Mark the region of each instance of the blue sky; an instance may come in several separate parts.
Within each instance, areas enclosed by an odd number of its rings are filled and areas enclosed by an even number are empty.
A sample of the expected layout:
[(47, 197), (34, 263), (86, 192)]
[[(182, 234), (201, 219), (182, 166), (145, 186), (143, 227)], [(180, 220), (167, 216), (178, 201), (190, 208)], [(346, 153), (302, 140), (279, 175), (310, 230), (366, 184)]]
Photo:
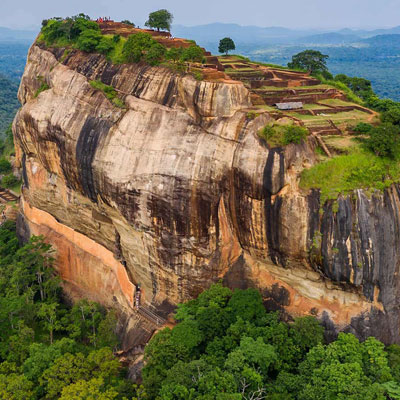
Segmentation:
[(328, 29), (348, 27), (359, 28), (391, 27), (400, 25), (400, 0), (252, 0), (239, 1), (235, 0), (158, 0), (56, 0), (0, 0), (0, 26), (19, 28), (38, 26), (43, 18), (72, 15), (80, 12), (84, 12), (92, 16), (110, 16), (116, 20), (129, 19), (142, 26), (149, 12), (162, 8), (167, 8), (175, 15), (175, 24), (190, 25), (197, 25), (215, 22), (221, 22), (238, 23), (242, 25), (275, 26), (282, 26), (292, 28), (324, 28)]

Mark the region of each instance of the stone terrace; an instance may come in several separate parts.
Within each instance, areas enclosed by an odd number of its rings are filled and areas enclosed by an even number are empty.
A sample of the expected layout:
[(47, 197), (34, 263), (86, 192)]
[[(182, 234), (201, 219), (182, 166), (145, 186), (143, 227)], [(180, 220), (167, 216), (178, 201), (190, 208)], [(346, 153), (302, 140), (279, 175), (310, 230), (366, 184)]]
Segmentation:
[[(288, 121), (305, 127), (322, 142), (321, 136), (341, 136), (350, 132), (353, 126), (360, 122), (374, 123), (377, 116), (375, 112), (348, 101), (346, 95), (341, 91), (329, 85), (325, 85), (307, 73), (288, 70), (284, 68), (251, 62), (244, 58), (236, 56), (222, 56), (218, 59), (225, 69), (225, 73), (233, 79), (241, 81), (251, 92), (253, 108), (248, 110), (252, 115), (262, 112), (268, 112), (278, 121)], [(292, 110), (279, 111), (274, 105), (278, 103), (299, 103), (303, 103), (303, 108)]]
[[(360, 122), (374, 122), (377, 114), (370, 110), (348, 101), (343, 92), (329, 85), (323, 85), (320, 81), (306, 73), (252, 62), (242, 57), (234, 56), (213, 56), (204, 49), (206, 58), (206, 64), (191, 64), (191, 70), (201, 71), (204, 79), (211, 81), (240, 81), (250, 90), (253, 107), (247, 111), (257, 113), (268, 112), (277, 120), (288, 119), (299, 125), (305, 126), (311, 133), (319, 136), (342, 135), (351, 131), (351, 127)], [(149, 29), (140, 29), (120, 22), (106, 21), (98, 23), (102, 32), (109, 35), (118, 34), (124, 37), (141, 32), (148, 33), (158, 42), (168, 48), (189, 47), (195, 42), (185, 39), (172, 37), (169, 32), (157, 31)], [(273, 106), (277, 103), (299, 103), (303, 103), (304, 107), (297, 110), (279, 111)]]

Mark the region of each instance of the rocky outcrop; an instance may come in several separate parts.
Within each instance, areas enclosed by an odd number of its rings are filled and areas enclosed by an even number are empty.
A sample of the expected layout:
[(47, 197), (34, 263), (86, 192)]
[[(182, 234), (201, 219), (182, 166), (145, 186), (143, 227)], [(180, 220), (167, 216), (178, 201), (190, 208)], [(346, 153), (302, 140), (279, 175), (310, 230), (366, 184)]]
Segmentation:
[[(386, 342), (400, 342), (398, 280), (400, 220), (398, 187), (394, 186), (385, 193), (376, 193), (369, 197), (361, 191), (321, 206), (318, 192), (305, 193), (298, 188), (299, 172), (315, 163), (313, 136), (301, 145), (290, 145), (282, 149), (268, 149), (256, 132), (271, 119), (267, 112), (249, 119), (250, 94), (242, 84), (234, 81), (218, 82), (197, 81), (190, 75), (181, 76), (165, 68), (139, 64), (113, 65), (102, 56), (58, 49), (45, 49), (34, 43), (31, 49), (19, 93), (22, 106), (13, 125), (18, 161), (25, 179), (19, 228), (26, 233), (44, 234), (57, 250), (57, 266), (71, 294), (93, 298), (107, 305), (117, 305), (127, 314), (131, 313), (134, 285), (141, 283), (143, 303), (165, 317), (178, 302), (191, 298), (219, 279), (232, 287), (257, 287), (262, 291), (267, 308), (286, 310), (290, 316), (314, 314), (324, 321), (333, 335), (338, 328), (351, 331), (362, 337), (374, 335)], [(127, 107), (119, 109), (89, 83), (93, 79), (114, 87)], [(50, 88), (34, 97), (44, 81)]]

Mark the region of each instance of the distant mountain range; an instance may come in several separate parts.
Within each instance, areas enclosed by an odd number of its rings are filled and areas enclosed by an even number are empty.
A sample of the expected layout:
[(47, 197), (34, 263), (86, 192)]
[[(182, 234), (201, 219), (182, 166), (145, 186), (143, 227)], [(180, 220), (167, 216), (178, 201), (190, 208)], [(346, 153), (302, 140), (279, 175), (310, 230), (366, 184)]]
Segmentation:
[(332, 44), (337, 45), (347, 43), (357, 42), (361, 40), (360, 36), (352, 34), (348, 34), (336, 32), (332, 32), (328, 33), (325, 33), (301, 37), (295, 41), (298, 43), (327, 44)]
[(379, 35), (366, 39), (363, 40), (363, 43), (365, 43), (371, 46), (388, 47), (389, 47), (393, 50), (398, 50), (400, 47), (400, 34), (385, 34), (383, 35)]
[(195, 40), (200, 44), (204, 46), (208, 44), (218, 42), (222, 37), (229, 36), (238, 44), (277, 44), (281, 45), (288, 44), (307, 44), (336, 45), (359, 42), (363, 42), (364, 40), (375, 36), (400, 34), (400, 26), (388, 29), (364, 30), (360, 30), (344, 29), (336, 31), (310, 30), (296, 30), (280, 27), (271, 27), (243, 26), (236, 24), (212, 23), (214, 24), (201, 25), (188, 27), (181, 25), (174, 25), (172, 29), (174, 36), (179, 37), (183, 37)]
[(298, 37), (308, 35), (313, 33), (313, 31), (306, 30), (302, 31), (297, 31), (286, 28), (278, 27), (269, 27), (265, 28), (256, 26), (243, 26), (236, 24), (213, 23), (211, 24), (188, 27), (180, 25), (174, 25), (172, 28), (172, 32), (174, 36), (187, 38), (196, 40), (197, 41), (213, 41), (221, 38), (227, 36), (231, 37), (234, 41), (242, 43), (250, 42), (271, 41), (280, 41), (289, 38)]
[(188, 27), (180, 25), (173, 25), (172, 30), (173, 36), (182, 37), (195, 40), (200, 43), (210, 42), (214, 42), (224, 37), (229, 36), (237, 43), (274, 43), (282, 43), (286, 42), (290, 39), (297, 38), (304, 36), (320, 33), (321, 32), (310, 30), (292, 30), (288, 28), (278, 27), (243, 26), (236, 24), (213, 23), (211, 24)]
[(384, 29), (378, 29), (367, 31), (369, 30), (355, 30), (346, 28), (339, 31), (338, 32), (338, 33), (345, 34), (349, 34), (354, 35), (365, 38), (379, 35), (398, 34), (400, 34), (400, 26)]

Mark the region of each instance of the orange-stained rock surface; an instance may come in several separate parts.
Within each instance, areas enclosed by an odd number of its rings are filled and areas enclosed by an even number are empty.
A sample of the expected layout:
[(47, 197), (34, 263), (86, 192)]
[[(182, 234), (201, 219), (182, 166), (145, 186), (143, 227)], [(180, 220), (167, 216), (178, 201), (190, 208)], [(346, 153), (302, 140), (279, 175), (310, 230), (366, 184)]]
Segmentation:
[(56, 267), (62, 279), (68, 286), (72, 293), (76, 292), (80, 297), (87, 296), (91, 299), (111, 307), (117, 303), (127, 309), (128, 313), (134, 306), (135, 287), (129, 279), (126, 269), (120, 262), (116, 260), (113, 253), (96, 242), (65, 225), (58, 223), (54, 217), (46, 212), (33, 207), (21, 199), (21, 211), (29, 224), (31, 233), (38, 236), (43, 235), (52, 245), (56, 251)]
[[(72, 51), (65, 56), (63, 49), (46, 49), (34, 44), (30, 50), (19, 93), (22, 108), (17, 114), (13, 127), (16, 146), (17, 164), (21, 166), (24, 182), (19, 229), (23, 234), (43, 234), (57, 251), (57, 266), (69, 292), (76, 297), (86, 296), (122, 310), (125, 315), (130, 315), (134, 285), (141, 284), (143, 306), (166, 318), (177, 303), (191, 298), (220, 279), (233, 288), (257, 287), (261, 292), (267, 308), (283, 311), (292, 316), (313, 314), (323, 321), (332, 335), (340, 328), (355, 333), (362, 338), (372, 334), (387, 343), (400, 341), (400, 282), (398, 278), (400, 263), (400, 189), (394, 185), (384, 193), (376, 192), (371, 197), (358, 190), (351, 196), (321, 205), (318, 191), (304, 192), (298, 186), (301, 171), (315, 164), (315, 139), (311, 136), (302, 144), (271, 149), (258, 137), (258, 131), (273, 119), (266, 111), (250, 117), (251, 95), (241, 82), (229, 81), (196, 81), (191, 75), (177, 75), (165, 68), (141, 64), (112, 65), (103, 56)], [(115, 88), (126, 108), (118, 108), (89, 83), (97, 79)], [(128, 319), (124, 330), (129, 331), (141, 325), (137, 319)], [(50, 88), (34, 96), (44, 80)], [(148, 337), (153, 330), (146, 328), (142, 338)]]

